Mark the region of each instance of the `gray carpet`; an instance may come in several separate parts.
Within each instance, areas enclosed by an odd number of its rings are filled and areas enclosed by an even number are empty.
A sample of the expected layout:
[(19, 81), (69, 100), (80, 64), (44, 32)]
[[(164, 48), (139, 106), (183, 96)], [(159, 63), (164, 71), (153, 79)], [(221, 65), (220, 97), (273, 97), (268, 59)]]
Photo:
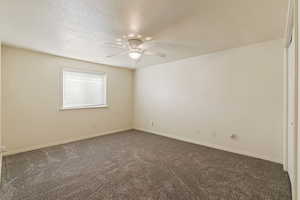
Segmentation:
[(279, 164), (226, 152), (137, 131), (129, 131), (125, 132), (109, 135), (86, 140), (5, 157), (4, 171), (0, 193), (1, 200), (118, 200), (233, 200), (291, 200), (291, 195), (289, 181), (287, 175)]

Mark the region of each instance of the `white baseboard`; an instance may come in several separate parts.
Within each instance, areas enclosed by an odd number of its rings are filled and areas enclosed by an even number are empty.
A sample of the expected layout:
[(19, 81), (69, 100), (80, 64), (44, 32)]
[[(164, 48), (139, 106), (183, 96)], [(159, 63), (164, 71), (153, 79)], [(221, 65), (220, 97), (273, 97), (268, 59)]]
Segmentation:
[[(135, 128), (133, 129), (137, 130), (150, 133), (167, 137), (179, 140), (186, 142), (205, 146), (213, 148), (230, 152), (234, 153), (248, 156), (257, 158), (274, 162), (282, 164), (283, 163), (279, 160), (275, 159), (265, 156), (240, 150), (235, 149), (222, 146), (221, 145), (213, 144), (192, 140), (188, 138), (180, 136), (176, 136), (166, 133), (140, 128)], [(57, 142), (49, 143), (41, 145), (37, 145), (33, 146), (20, 148), (11, 150), (8, 149), (8, 151), (4, 153), (4, 156), (9, 155), (35, 150), (47, 147), (64, 144), (68, 143), (82, 140), (96, 137), (111, 134), (120, 132), (125, 131), (132, 130), (132, 128), (127, 128), (125, 129), (121, 129), (110, 131), (89, 135), (84, 136), (65, 140)]]
[(125, 131), (132, 130), (132, 128), (128, 128), (124, 129), (119, 129), (105, 132), (89, 135), (87, 135), (75, 138), (63, 140), (58, 142), (54, 142), (45, 144), (26, 147), (10, 150), (8, 148), (8, 151), (4, 153), (4, 156), (11, 155), (24, 152), (35, 150), (47, 147), (59, 145), (69, 143), (92, 138), (105, 135), (112, 134)]
[(156, 131), (140, 128), (135, 128), (133, 129), (137, 130), (154, 134), (164, 136), (170, 138), (179, 140), (190, 143), (201, 145), (208, 147), (217, 149), (225, 151), (247, 156), (261, 159), (273, 162), (282, 164), (282, 161), (277, 159), (272, 158), (267, 156), (262, 155), (241, 150), (231, 148), (222, 146), (220, 145), (207, 143), (193, 140), (185, 137), (172, 135), (167, 133), (164, 133)]

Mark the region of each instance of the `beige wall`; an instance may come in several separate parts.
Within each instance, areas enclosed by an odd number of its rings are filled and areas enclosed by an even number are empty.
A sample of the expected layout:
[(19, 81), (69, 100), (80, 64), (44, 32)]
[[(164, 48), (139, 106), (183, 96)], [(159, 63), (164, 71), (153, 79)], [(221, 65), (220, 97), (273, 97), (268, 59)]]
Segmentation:
[[(90, 137), (103, 134), (132, 128), (132, 118), (134, 109), (134, 127), (140, 129), (180, 139), (278, 162), (282, 162), (282, 156), (283, 90), (283, 65), (282, 40), (277, 40), (245, 47), (234, 49), (160, 65), (140, 69), (135, 72), (135, 82), (133, 82), (133, 72), (127, 69), (117, 68), (73, 60), (6, 46), (2, 48), (3, 110), (3, 142), (9, 153), (13, 153)], [(108, 98), (109, 108), (73, 110), (59, 111), (59, 72), (62, 67), (71, 67), (103, 71), (108, 73)], [(230, 134), (237, 134), (237, 139), (231, 139)]]
[[(184, 140), (257, 157), (282, 163), (282, 136), (283, 114), (283, 48), (281, 39), (240, 48), (233, 49), (165, 64), (143, 68), (135, 71), (134, 108), (134, 128), (149, 131), (159, 134)], [(230, 139), (231, 134), (237, 134), (237, 139)]]
[[(20, 151), (24, 151), (41, 147), (89, 137), (132, 128), (132, 95), (133, 73), (131, 70), (84, 62), (58, 57), (40, 53), (4, 46), (2, 50), (3, 84), (3, 142), (6, 146), (9, 153), (15, 153)], [(59, 75), (62, 67), (77, 68), (102, 71), (107, 73), (108, 83), (108, 102), (109, 108), (71, 110), (59, 111)]]

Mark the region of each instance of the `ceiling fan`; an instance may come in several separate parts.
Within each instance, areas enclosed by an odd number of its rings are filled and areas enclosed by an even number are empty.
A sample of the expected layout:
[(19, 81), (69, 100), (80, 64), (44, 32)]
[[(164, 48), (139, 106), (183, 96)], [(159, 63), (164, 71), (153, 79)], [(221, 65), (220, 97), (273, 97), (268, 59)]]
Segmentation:
[(109, 42), (103, 43), (109, 47), (123, 49), (124, 51), (115, 54), (107, 55), (106, 58), (109, 58), (126, 54), (132, 59), (136, 61), (136, 63), (141, 60), (141, 59), (144, 55), (149, 56), (155, 56), (162, 57), (162, 58), (166, 57), (166, 54), (159, 52), (152, 51), (148, 50), (153, 46), (153, 44), (149, 46), (150, 41), (152, 41), (152, 37), (143, 37), (142, 35), (138, 34), (128, 34), (130, 35), (125, 35), (121, 38), (117, 38), (114, 42)]

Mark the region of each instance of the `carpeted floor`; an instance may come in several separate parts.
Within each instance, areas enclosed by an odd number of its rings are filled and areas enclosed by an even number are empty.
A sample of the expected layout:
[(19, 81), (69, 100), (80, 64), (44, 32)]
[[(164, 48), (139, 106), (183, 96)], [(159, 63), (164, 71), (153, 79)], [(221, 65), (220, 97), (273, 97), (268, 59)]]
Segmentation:
[(283, 172), (281, 165), (266, 161), (226, 152), (137, 131), (128, 131), (120, 133), (99, 137), (92, 139), (56, 146), (6, 157), (3, 169), (3, 177), (0, 192), (0, 200), (7, 200), (123, 200), (237, 200), (291, 200), (291, 195), (289, 181), (286, 173)]

